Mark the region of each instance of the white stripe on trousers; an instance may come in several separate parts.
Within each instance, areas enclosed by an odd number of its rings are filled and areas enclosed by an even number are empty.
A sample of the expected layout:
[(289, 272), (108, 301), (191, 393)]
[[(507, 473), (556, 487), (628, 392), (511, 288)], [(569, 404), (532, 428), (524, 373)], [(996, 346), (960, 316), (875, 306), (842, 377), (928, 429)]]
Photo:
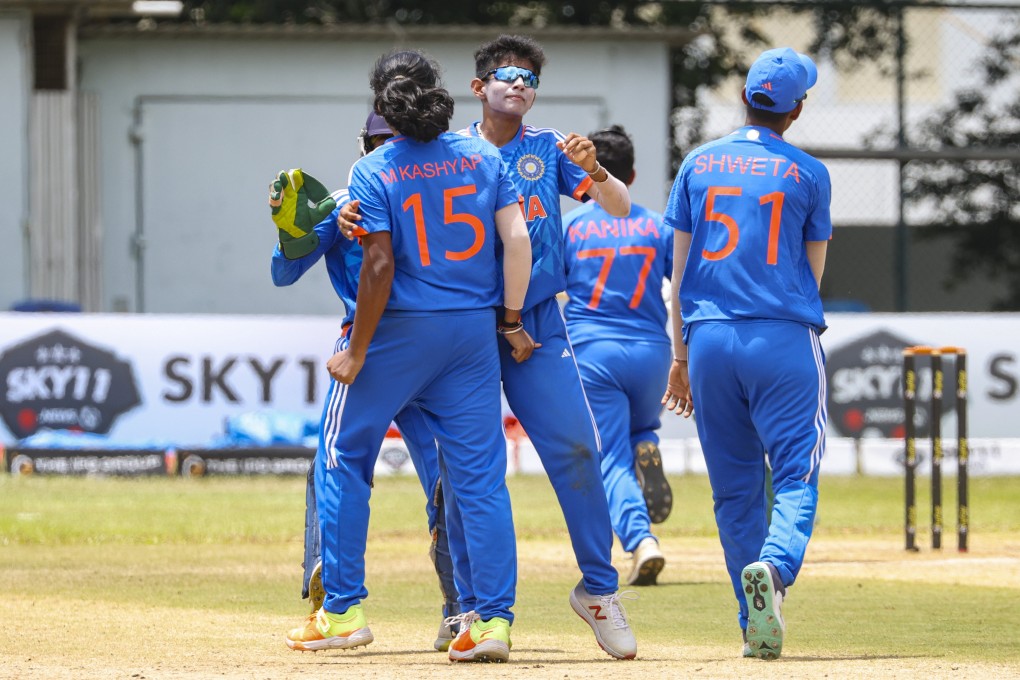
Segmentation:
[(819, 335), (812, 329), (808, 328), (807, 331), (810, 335), (811, 346), (818, 377), (818, 400), (814, 422), (814, 426), (816, 433), (816, 441), (811, 453), (811, 462), (809, 470), (803, 481), (809, 481), (824, 454), (825, 448), (825, 428), (827, 416), (827, 408), (826, 403), (827, 395), (825, 370)]

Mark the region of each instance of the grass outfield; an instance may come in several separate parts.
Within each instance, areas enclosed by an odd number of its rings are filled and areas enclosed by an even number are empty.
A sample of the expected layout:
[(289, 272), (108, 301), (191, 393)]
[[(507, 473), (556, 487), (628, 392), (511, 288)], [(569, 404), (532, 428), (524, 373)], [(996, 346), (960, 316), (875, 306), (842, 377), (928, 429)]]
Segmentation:
[[(519, 540), (519, 589), (509, 666), (452, 666), (430, 647), (440, 618), (438, 587), (428, 558), (423, 496), (414, 477), (377, 479), (367, 561), (369, 596), (364, 605), (377, 641), (362, 651), (296, 654), (283, 645), (285, 629), (300, 624), (308, 611), (299, 597), (304, 478), (124, 479), (0, 477), (0, 678), (271, 678), (308, 677), (406, 678), (466, 676), (572, 678), (749, 677), (1020, 677), (1016, 617), (1020, 593), (1020, 478), (977, 478), (971, 483), (971, 552), (958, 555), (950, 521), (941, 554), (929, 550), (927, 495), (919, 482), (920, 553), (909, 554), (902, 549), (902, 479), (823, 477), (818, 524), (803, 571), (784, 608), (788, 626), (783, 658), (773, 663), (741, 659), (735, 604), (716, 537), (707, 478), (696, 476), (671, 477), (678, 505), (658, 533), (668, 562), (657, 587), (636, 589), (640, 599), (626, 603), (640, 646), (635, 662), (614, 662), (597, 647), (588, 627), (570, 610), (566, 596), (579, 577), (552, 490), (543, 476), (509, 479)], [(955, 513), (954, 480), (946, 480), (946, 516)], [(625, 575), (629, 558), (616, 546), (613, 561)]]

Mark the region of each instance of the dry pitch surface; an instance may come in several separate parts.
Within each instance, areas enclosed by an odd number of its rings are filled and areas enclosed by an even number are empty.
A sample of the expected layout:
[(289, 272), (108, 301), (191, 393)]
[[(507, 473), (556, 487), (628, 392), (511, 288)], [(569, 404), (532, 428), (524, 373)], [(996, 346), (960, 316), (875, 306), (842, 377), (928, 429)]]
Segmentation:
[[(282, 632), (301, 621), (302, 607), (295, 601), (294, 615), (229, 615), (216, 610), (82, 600), (47, 597), (45, 584), (69, 570), (60, 564), (38, 575), (36, 593), (3, 598), (0, 605), (3, 633), (0, 642), (0, 678), (152, 678), (445, 678), (480, 676), (498, 678), (610, 678), (617, 680), (682, 677), (723, 678), (1020, 678), (1020, 662), (999, 664), (951, 661), (920, 639), (912, 653), (876, 655), (847, 650), (838, 640), (845, 626), (870, 626), (876, 621), (829, 622), (828, 642), (806, 646), (797, 613), (809, 604), (792, 599), (787, 611), (789, 629), (784, 657), (774, 662), (740, 659), (738, 640), (720, 646), (694, 638), (663, 641), (663, 635), (642, 635), (643, 613), (657, 606), (673, 607), (682, 618), (685, 587), (719, 581), (721, 556), (714, 540), (682, 537), (666, 548), (669, 563), (661, 587), (640, 589), (640, 599), (629, 607), (639, 638), (639, 659), (630, 662), (614, 661), (599, 651), (585, 626), (569, 610), (564, 589), (562, 603), (551, 602), (541, 615), (560, 619), (559, 633), (539, 633), (526, 621), (530, 607), (519, 604), (509, 665), (451, 665), (443, 655), (429, 650), (433, 626), (426, 631), (392, 616), (372, 617), (372, 597), (366, 603), (377, 640), (362, 651), (298, 653), (285, 648)], [(821, 582), (852, 572), (858, 581), (926, 582), (936, 598), (940, 586), (958, 584), (1009, 586), (1015, 594), (1013, 609), (1020, 603), (1020, 545), (1015, 537), (999, 542), (1004, 548), (959, 556), (953, 551), (908, 555), (885, 542), (821, 539), (813, 543), (800, 583)], [(524, 599), (530, 579), (548, 578), (549, 570), (572, 571), (567, 545), (544, 540), (521, 544), (521, 592)], [(250, 570), (264, 570), (269, 578), (290, 579), (294, 569), (286, 563), (258, 564), (258, 551), (238, 555), (237, 574), (240, 580)], [(388, 569), (402, 569), (399, 559), (388, 560), (382, 547), (370, 564), (370, 579), (385, 581)], [(199, 569), (194, 574), (175, 573), (183, 589)], [(618, 552), (618, 568), (627, 568), (626, 556)], [(729, 607), (723, 588), (720, 608)], [(120, 571), (110, 578), (126, 578)]]

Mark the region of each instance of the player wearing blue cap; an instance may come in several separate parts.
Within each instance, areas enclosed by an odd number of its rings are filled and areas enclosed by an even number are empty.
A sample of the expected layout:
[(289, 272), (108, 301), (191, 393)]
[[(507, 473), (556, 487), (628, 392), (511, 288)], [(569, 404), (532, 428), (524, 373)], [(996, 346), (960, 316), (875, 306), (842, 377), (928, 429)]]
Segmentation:
[[(345, 329), (353, 322), (357, 287), (361, 264), (361, 248), (359, 243), (340, 237), (335, 217), (349, 198), (346, 188), (333, 192), (330, 199), (336, 206), (328, 216), (312, 227), (300, 229), (294, 222), (298, 211), (304, 208), (303, 198), (299, 203), (299, 194), (308, 192), (305, 185), (318, 183), (298, 169), (280, 175), (271, 187), (270, 203), (274, 210), (274, 219), (282, 224), (280, 245), (274, 249), (271, 266), (274, 285), (285, 286), (293, 284), (321, 259), (324, 263), (335, 292), (345, 306), (345, 315), (340, 326)], [(445, 600), (443, 618), (435, 644), (437, 651), (446, 651), (455, 632), (445, 620), (459, 613), (446, 533), (435, 441), (418, 409), (410, 406), (397, 415), (395, 419), (427, 498), (426, 507), (429, 531), (432, 537), (430, 551)], [(325, 594), (321, 583), (321, 539), (315, 499), (315, 465), (309, 467), (306, 497), (304, 575), (302, 583), (302, 597), (309, 598), (313, 616), (322, 605)], [(393, 136), (393, 132), (381, 117), (371, 112), (358, 138), (360, 154), (364, 156)], [(331, 382), (321, 419), (318, 455), (324, 455), (324, 436), (334, 425), (338, 417), (332, 395), (337, 383)], [(291, 207), (282, 205), (286, 201), (293, 206), (294, 216), (284, 215)]]
[[(818, 77), (811, 58), (786, 48), (766, 51), (751, 66), (742, 95), (746, 108), (746, 126), (690, 152), (681, 165), (664, 215), (667, 225), (676, 229), (673, 279), (674, 358), (663, 403), (678, 414), (689, 415), (693, 409), (713, 491), (716, 520), (727, 566), (739, 604), (739, 622), (745, 636), (744, 655), (773, 660), (781, 654), (785, 631), (781, 607), (786, 591), (799, 575), (817, 509), (819, 464), (825, 449), (826, 378), (819, 336), (825, 327), (819, 291), (831, 229), (830, 180), (824, 164), (786, 142), (782, 135), (801, 115), (807, 93)], [(772, 467), (774, 506), (769, 518), (765, 494), (766, 452)]]
[[(657, 433), (660, 424), (661, 400), (670, 361), (670, 341), (665, 329), (667, 313), (661, 290), (663, 281), (672, 274), (673, 230), (664, 227), (661, 215), (633, 202), (627, 217), (614, 217), (592, 201), (565, 216), (563, 232), (566, 260), (566, 292), (569, 298), (563, 311), (585, 390), (602, 440), (601, 470), (613, 526), (624, 550), (633, 554), (632, 570), (626, 580), (629, 585), (654, 585), (666, 562), (650, 524), (664, 521), (672, 505), (671, 491), (663, 473)], [(633, 143), (621, 126), (613, 126), (590, 134), (600, 162), (609, 172), (631, 184), (635, 176)]]
[[(361, 603), (365, 597), (364, 560), (372, 469), (392, 416), (411, 404), (419, 406), (442, 450), (448, 469), (444, 485), (456, 497), (463, 520), (465, 556), (475, 584), (475, 610), (461, 618), (466, 624), (449, 648), (451, 661), (507, 660), (516, 582), (515, 537), (506, 483), (506, 444), (502, 430), (495, 306), (503, 299), (511, 309), (524, 304), (531, 262), (529, 245), (515, 187), (500, 156), (489, 146), (446, 131), (454, 102), (439, 83), (437, 66), (417, 52), (405, 51), (384, 56), (375, 65), (371, 80), (376, 110), (399, 135), (354, 165), (349, 190), (361, 205), (363, 257), (354, 325), (326, 366), (340, 385), (333, 395), (339, 407), (338, 426), (326, 435), (326, 456), (317, 461), (317, 499), (323, 539), (323, 584), (327, 597), (314, 622), (289, 634), (292, 642), (306, 649), (353, 648), (373, 641)], [(502, 331), (516, 361), (526, 361), (535, 345), (518, 318), (508, 316)], [(496, 257), (497, 239), (505, 250), (501, 269)]]

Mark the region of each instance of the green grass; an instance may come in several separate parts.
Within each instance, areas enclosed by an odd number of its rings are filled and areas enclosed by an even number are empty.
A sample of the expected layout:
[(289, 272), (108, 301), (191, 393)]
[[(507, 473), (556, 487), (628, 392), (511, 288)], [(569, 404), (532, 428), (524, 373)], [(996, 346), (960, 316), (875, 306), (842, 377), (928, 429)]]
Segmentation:
[[(0, 476), (0, 600), (28, 601), (38, 596), (140, 608), (155, 606), (223, 613), (299, 617), (305, 612), (298, 597), (304, 505), (304, 478), (143, 479), (14, 477)], [(903, 481), (895, 478), (823, 477), (819, 518), (804, 577), (796, 585), (785, 611), (797, 639), (787, 647), (792, 658), (863, 659), (930, 657), (947, 660), (1004, 663), (1016, 668), (1015, 604), (1020, 597), (1015, 581), (990, 578), (988, 568), (999, 568), (1015, 577), (1020, 560), (1020, 478), (980, 478), (972, 480), (972, 554), (957, 556), (953, 522), (947, 519), (946, 551), (940, 557), (927, 549), (915, 556), (902, 551)], [(722, 565), (712, 513), (711, 491), (705, 476), (671, 477), (676, 502), (672, 517), (657, 530), (670, 562), (660, 587), (641, 590), (641, 599), (627, 606), (642, 644), (668, 648), (683, 640), (730, 649), (738, 638), (733, 596)], [(438, 622), (438, 592), (428, 559), (423, 494), (413, 477), (384, 477), (376, 480), (367, 560), (371, 618), (382, 623), (408, 620), (431, 632)], [(565, 604), (566, 593), (578, 577), (552, 490), (545, 477), (529, 476), (509, 479), (522, 560), (517, 615), (533, 636), (578, 626)], [(919, 494), (920, 544), (927, 547), (927, 492)], [(947, 479), (946, 517), (952, 519), (956, 501)], [(626, 558), (616, 549), (617, 566), (626, 569)]]
[[(109, 544), (160, 545), (276, 544), (301, 541), (304, 504), (304, 478), (266, 478), (154, 479), (27, 477), (0, 475), (0, 545), (96, 545)], [(832, 535), (879, 536), (903, 531), (903, 480), (896, 478), (854, 477), (822, 477), (817, 537)], [(372, 536), (418, 536), (423, 520), (424, 499), (414, 477), (380, 477), (373, 499)], [(1013, 476), (971, 479), (971, 514), (974, 534), (1020, 532), (1020, 479)], [(510, 477), (518, 536), (523, 540), (562, 536), (563, 523), (547, 480), (540, 476)], [(678, 511), (657, 532), (664, 538), (716, 536), (709, 484), (705, 476), (672, 477)], [(928, 479), (918, 481), (919, 534), (928, 527)], [(946, 531), (955, 523), (955, 479), (945, 480)]]

